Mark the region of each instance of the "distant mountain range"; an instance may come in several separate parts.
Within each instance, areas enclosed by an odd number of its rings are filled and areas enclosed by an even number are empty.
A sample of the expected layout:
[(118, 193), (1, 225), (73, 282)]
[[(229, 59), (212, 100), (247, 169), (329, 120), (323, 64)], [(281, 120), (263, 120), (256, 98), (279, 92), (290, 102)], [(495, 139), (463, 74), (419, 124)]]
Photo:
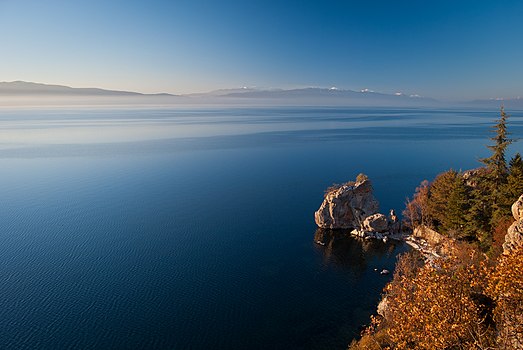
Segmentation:
[(479, 99), (468, 102), (469, 104), (477, 106), (492, 107), (498, 107), (503, 105), (509, 108), (523, 108), (523, 99), (519, 97), (515, 98), (499, 98), (483, 99)]
[(366, 89), (359, 91), (344, 89), (315, 87), (291, 89), (262, 89), (252, 88), (224, 89), (203, 93), (176, 95), (165, 93), (149, 94), (127, 91), (108, 90), (97, 88), (75, 88), (67, 86), (16, 81), (14, 82), (0, 82), (0, 98), (17, 97), (39, 98), (48, 97), (61, 98), (65, 101), (72, 98), (97, 98), (121, 100), (123, 97), (127, 97), (126, 101), (136, 101), (142, 103), (207, 104), (220, 104), (291, 105), (382, 106), (440, 106), (444, 105), (490, 107), (494, 108), (504, 104), (508, 107), (523, 108), (523, 99), (490, 99), (448, 103), (431, 98), (400, 93), (390, 94), (375, 92)]
[(198, 96), (216, 97), (223, 101), (230, 100), (239, 103), (249, 103), (253, 104), (262, 103), (276, 105), (331, 106), (385, 106), (396, 107), (439, 106), (441, 102), (432, 98), (421, 97), (417, 95), (409, 95), (401, 93), (389, 94), (370, 91), (366, 89), (360, 91), (356, 91), (347, 89), (312, 87), (307, 88), (285, 89), (260, 89), (248, 88), (225, 90), (219, 90), (203, 94), (198, 94)]
[(123, 96), (176, 96), (164, 93), (158, 94), (145, 94), (134, 92), (124, 91), (108, 90), (97, 88), (75, 88), (59, 85), (50, 85), (46, 84), (20, 81), (16, 81), (12, 82), (0, 82), (0, 95), (25, 96), (38, 96), (36, 95), (45, 96)]
[(316, 101), (335, 101), (339, 102), (348, 101), (365, 101), (396, 102), (407, 101), (417, 103), (423, 102), (433, 104), (439, 102), (431, 98), (425, 98), (415, 95), (407, 95), (399, 93), (395, 94), (387, 94), (374, 92), (367, 90), (358, 91), (333, 88), (329, 88), (307, 87), (309, 88), (287, 89), (259, 89), (249, 88), (217, 90), (208, 93), (187, 95), (195, 97), (217, 97), (228, 98), (251, 99), (274, 100), (285, 100), (296, 101), (300, 100), (313, 102)]

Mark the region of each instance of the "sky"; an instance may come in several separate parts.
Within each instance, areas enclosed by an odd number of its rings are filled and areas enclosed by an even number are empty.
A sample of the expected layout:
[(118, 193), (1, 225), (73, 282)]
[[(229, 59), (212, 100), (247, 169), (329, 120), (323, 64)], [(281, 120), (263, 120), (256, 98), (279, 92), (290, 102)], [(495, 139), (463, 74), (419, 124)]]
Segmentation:
[(78, 87), (96, 87), (152, 93), (165, 92), (178, 94), (244, 86), (267, 88), (330, 87), (358, 90), (366, 88), (387, 93), (401, 92), (449, 100), (523, 96), (523, 1), (515, 0), (436, 1), (308, 0), (173, 0), (169, 1), (99, 0), (0, 0), (0, 81), (20, 80)]

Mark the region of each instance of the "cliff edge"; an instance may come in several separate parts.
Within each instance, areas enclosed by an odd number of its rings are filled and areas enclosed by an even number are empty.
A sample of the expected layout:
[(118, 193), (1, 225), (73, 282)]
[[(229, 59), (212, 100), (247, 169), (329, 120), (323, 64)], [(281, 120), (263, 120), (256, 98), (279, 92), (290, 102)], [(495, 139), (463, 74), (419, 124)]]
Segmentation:
[(523, 195), (521, 195), (518, 200), (514, 203), (511, 208), (513, 216), (515, 220), (509, 228), (505, 237), (505, 241), (503, 244), (503, 254), (508, 254), (522, 246), (523, 246)]
[(360, 181), (348, 182), (339, 186), (334, 186), (328, 189), (325, 194), (324, 200), (320, 207), (315, 213), (315, 221), (319, 228), (340, 229), (358, 229), (362, 227), (364, 220), (368, 217), (378, 213), (379, 203), (374, 196), (372, 192), (372, 185), (370, 180), (366, 178)]

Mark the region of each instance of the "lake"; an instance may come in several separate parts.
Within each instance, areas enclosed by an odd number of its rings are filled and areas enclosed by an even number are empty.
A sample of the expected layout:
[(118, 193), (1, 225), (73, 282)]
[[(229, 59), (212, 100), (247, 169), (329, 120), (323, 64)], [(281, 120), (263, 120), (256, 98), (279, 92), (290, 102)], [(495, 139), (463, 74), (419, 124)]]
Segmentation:
[[(496, 110), (461, 110), (333, 108), (201, 108), (51, 107), (46, 108), (0, 109), (0, 199), (0, 349), (343, 349), (359, 333), (378, 303), (381, 291), (390, 276), (381, 276), (375, 269), (393, 269), (397, 254), (408, 250), (402, 243), (364, 242), (335, 233), (327, 233), (325, 247), (315, 244), (316, 228), (313, 215), (322, 202), (324, 190), (332, 184), (353, 180), (359, 172), (371, 178), (382, 213), (392, 208), (401, 213), (406, 199), (420, 182), (450, 168), (464, 170), (479, 166), (477, 159), (488, 155), (489, 129), (499, 114)], [(509, 129), (515, 139), (523, 137), (523, 111), (510, 111)], [(509, 156), (522, 149), (520, 141), (511, 146)]]

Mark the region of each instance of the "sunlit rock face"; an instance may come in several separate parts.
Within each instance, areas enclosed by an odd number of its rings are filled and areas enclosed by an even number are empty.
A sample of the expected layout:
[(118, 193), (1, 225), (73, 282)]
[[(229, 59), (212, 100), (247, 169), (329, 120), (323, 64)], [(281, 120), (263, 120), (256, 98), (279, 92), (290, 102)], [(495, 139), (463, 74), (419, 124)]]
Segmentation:
[(344, 229), (357, 229), (361, 228), (365, 219), (366, 218), (377, 213), (379, 208), (379, 203), (373, 195), (371, 181), (367, 179), (353, 183), (349, 183), (331, 188), (326, 192), (324, 200), (320, 207), (315, 213), (315, 221), (319, 228)]
[(503, 253), (507, 254), (521, 246), (523, 246), (523, 195), (521, 195), (517, 201), (512, 205), (512, 213), (515, 220), (513, 224), (509, 228), (505, 237), (505, 241), (503, 245)]
[(386, 232), (388, 233), (389, 229), (389, 223), (386, 216), (383, 214), (379, 213), (368, 216), (364, 219), (362, 225), (364, 230), (366, 231), (383, 233)]
[(427, 242), (430, 246), (435, 247), (440, 245), (446, 241), (445, 237), (439, 233), (428, 227), (424, 225), (419, 225), (421, 226), (416, 227), (413, 232), (412, 235), (414, 238), (418, 238), (423, 240)]

